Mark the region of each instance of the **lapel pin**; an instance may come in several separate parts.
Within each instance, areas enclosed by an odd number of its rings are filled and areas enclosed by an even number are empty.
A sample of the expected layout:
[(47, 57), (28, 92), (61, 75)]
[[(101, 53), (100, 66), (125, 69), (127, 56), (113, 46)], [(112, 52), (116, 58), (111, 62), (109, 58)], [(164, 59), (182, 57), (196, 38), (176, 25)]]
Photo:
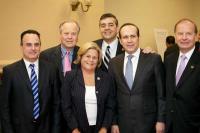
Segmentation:
[(100, 77), (97, 77), (97, 80), (100, 80)]
[(190, 68), (193, 69), (194, 69), (194, 66), (192, 64)]
[(96, 94), (98, 94), (98, 91), (96, 91)]

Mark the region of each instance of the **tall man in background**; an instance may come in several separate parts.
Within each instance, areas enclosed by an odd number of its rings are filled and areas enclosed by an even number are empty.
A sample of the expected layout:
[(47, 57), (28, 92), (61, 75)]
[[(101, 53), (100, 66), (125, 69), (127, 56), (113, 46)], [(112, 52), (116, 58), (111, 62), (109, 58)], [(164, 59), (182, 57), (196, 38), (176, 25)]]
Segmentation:
[(200, 53), (198, 50), (199, 48), (195, 43), (197, 39), (197, 33), (198, 33), (196, 24), (192, 20), (188, 19), (180, 19), (175, 25), (174, 29), (176, 42), (179, 48), (179, 50), (173, 53), (166, 57), (165, 62), (164, 60), (166, 71), (166, 83), (167, 115), (167, 120), (166, 118), (167, 126), (167, 133), (198, 133), (200, 126)]
[(105, 13), (100, 17), (99, 24), (99, 28), (102, 38), (102, 39), (95, 40), (94, 42), (98, 44), (102, 51), (102, 56), (103, 61), (101, 66), (102, 70), (107, 71), (108, 67), (108, 64), (111, 58), (115, 57), (117, 55), (121, 54), (123, 52), (122, 47), (117, 37), (118, 31), (118, 22), (117, 17), (110, 13)]
[(145, 54), (140, 50), (139, 45), (139, 28), (134, 24), (130, 23), (126, 23), (120, 27), (119, 34), (120, 41), (125, 51), (125, 53), (119, 55), (111, 60), (110, 62), (108, 71), (112, 77), (115, 83), (116, 95), (116, 112), (113, 123), (112, 129), (112, 133), (156, 133), (164, 133), (165, 126), (164, 121), (165, 106), (164, 87), (164, 73), (162, 61), (160, 56), (156, 54)]
[[(59, 78), (59, 92), (60, 94), (60, 89), (63, 83), (65, 73), (68, 71), (70, 71), (72, 69), (76, 69), (77, 67), (77, 65), (72, 62), (76, 59), (79, 46), (77, 46), (79, 31), (80, 33), (80, 28), (79, 24), (75, 21), (71, 20), (73, 21), (65, 21), (61, 23), (59, 27), (60, 35), (60, 39), (61, 43), (60, 44), (56, 46), (43, 51), (40, 55), (40, 58), (44, 59), (50, 62), (55, 65), (56, 71), (57, 69), (57, 74)], [(68, 130), (66, 122), (65, 123), (64, 118), (62, 114), (61, 117), (61, 133), (66, 133), (67, 129)]]
[(3, 86), (0, 91), (0, 111), (2, 126), (2, 133), (59, 133), (59, 105), (60, 101), (59, 100), (57, 84), (53, 66), (49, 63), (40, 59), (38, 59), (40, 51), (41, 44), (40, 39), (40, 35), (37, 31), (33, 30), (28, 30), (21, 33), (21, 50), (24, 58), (16, 62), (3, 68)]

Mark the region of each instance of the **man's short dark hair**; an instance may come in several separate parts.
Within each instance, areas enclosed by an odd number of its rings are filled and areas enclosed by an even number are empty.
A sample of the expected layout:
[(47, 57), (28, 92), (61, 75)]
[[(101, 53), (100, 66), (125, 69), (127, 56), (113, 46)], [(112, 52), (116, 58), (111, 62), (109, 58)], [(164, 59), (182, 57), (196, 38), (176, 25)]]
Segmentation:
[(23, 43), (23, 37), (27, 34), (34, 34), (38, 36), (38, 37), (40, 41), (40, 33), (38, 31), (30, 29), (27, 30), (21, 33), (21, 37), (20, 44), (22, 47)]
[(170, 45), (176, 44), (175, 43), (175, 37), (173, 36), (167, 36), (166, 39), (166, 43)]
[(132, 23), (125, 23), (120, 27), (119, 32), (119, 38), (121, 38), (121, 29), (126, 26), (134, 26), (136, 28), (137, 32), (137, 36), (139, 37), (140, 35), (138, 26)]
[(117, 27), (118, 25), (118, 20), (115, 15), (114, 15), (111, 13), (107, 13), (103, 14), (100, 18), (99, 23), (100, 25), (100, 21), (107, 18), (114, 18), (115, 19), (115, 23)]
[(194, 31), (196, 35), (198, 32), (197, 26), (194, 21), (191, 20), (187, 18), (182, 18), (184, 19), (181, 19), (175, 24), (174, 29), (174, 34), (176, 31), (177, 25), (183, 22), (187, 22), (185, 21), (192, 23), (194, 26)]

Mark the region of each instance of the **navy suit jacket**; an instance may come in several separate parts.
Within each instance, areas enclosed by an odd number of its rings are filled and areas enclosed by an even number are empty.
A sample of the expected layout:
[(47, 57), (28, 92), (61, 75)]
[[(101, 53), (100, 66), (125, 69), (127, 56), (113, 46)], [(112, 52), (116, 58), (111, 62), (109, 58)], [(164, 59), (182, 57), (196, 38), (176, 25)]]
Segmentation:
[[(62, 100), (61, 99), (62, 108), (65, 120), (66, 120), (68, 125), (71, 130), (78, 128), (81, 132), (82, 133), (88, 133), (89, 129), (89, 125), (86, 112), (85, 105), (85, 86), (83, 77), (81, 69), (77, 69), (67, 73), (63, 84), (61, 96)], [(102, 127), (109, 128), (111, 124), (112, 120), (114, 104), (113, 91), (113, 87), (112, 83), (108, 74), (100, 70), (96, 70), (95, 75), (95, 85), (97, 101), (97, 112), (96, 129), (96, 133)]]
[(2, 133), (59, 133), (59, 102), (60, 104), (57, 88), (57, 83), (55, 77), (54, 69), (51, 64), (45, 61), (39, 60), (39, 75), (38, 79), (39, 85), (39, 93), (40, 115), (38, 121), (33, 121), (33, 97), (30, 80), (23, 59), (14, 63), (3, 68), (3, 86), (0, 92), (0, 109), (2, 129)]
[(199, 47), (196, 46), (196, 47), (191, 57), (188, 62), (186, 67), (177, 85), (175, 84), (176, 79), (175, 79), (177, 63), (179, 55), (179, 51), (173, 53), (166, 57), (166, 60), (164, 61), (166, 70), (166, 84), (167, 112), (167, 129), (170, 129), (171, 125), (173, 127), (174, 133), (198, 133), (198, 129), (200, 128), (200, 52), (198, 51)]
[[(124, 52), (123, 48), (118, 39), (118, 46), (117, 47), (116, 56)], [(103, 39), (99, 39), (94, 41), (96, 44), (97, 42), (97, 44), (100, 48), (101, 50), (102, 48)], [(100, 68), (104, 71), (108, 72), (106, 71), (108, 71), (104, 64), (103, 60), (102, 59), (102, 63)]]

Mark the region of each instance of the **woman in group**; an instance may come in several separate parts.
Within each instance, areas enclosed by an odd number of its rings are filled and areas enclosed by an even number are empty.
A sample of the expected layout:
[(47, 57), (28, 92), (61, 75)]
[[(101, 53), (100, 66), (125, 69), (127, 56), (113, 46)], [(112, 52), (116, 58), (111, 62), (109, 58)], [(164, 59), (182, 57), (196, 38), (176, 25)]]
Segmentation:
[(113, 112), (114, 106), (114, 95), (112, 82), (109, 75), (105, 72), (101, 71), (99, 68), (102, 61), (102, 57), (100, 48), (93, 42), (89, 42), (81, 46), (78, 52), (78, 57), (75, 63), (79, 64), (79, 68), (66, 73), (65, 80), (63, 86), (61, 90), (62, 91), (61, 96), (62, 100), (61, 101), (63, 114), (68, 126), (70, 129), (71, 133), (106, 133), (108, 128), (110, 128), (112, 121)]

